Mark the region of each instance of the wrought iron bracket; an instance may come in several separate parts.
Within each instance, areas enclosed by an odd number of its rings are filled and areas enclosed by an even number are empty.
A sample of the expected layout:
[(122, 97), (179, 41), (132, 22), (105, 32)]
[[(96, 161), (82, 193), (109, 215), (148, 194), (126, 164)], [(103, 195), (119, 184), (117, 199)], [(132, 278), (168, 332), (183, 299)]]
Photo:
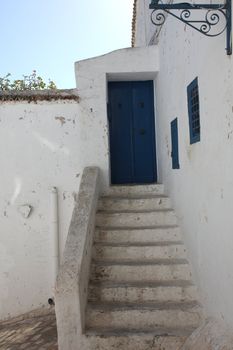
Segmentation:
[[(163, 25), (166, 19), (166, 13), (172, 16), (194, 29), (206, 36), (211, 37), (215, 37), (221, 34), (226, 30), (226, 51), (227, 55), (232, 55), (232, 9), (231, 0), (225, 0), (225, 3), (219, 4), (203, 4), (181, 3), (159, 3), (159, 0), (152, 0), (149, 8), (153, 10), (151, 14), (151, 20), (153, 24), (159, 27)], [(198, 19), (199, 12), (203, 17), (202, 19)]]

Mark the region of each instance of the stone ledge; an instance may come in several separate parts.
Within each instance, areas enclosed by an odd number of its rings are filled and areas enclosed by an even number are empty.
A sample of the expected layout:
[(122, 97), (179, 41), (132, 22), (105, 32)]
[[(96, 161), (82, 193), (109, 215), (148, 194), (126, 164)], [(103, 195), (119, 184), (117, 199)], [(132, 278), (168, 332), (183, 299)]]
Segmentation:
[(36, 103), (39, 101), (47, 101), (68, 100), (79, 101), (79, 98), (77, 89), (60, 89), (58, 90), (36, 90), (14, 91), (0, 91), (0, 103), (3, 102), (11, 102), (26, 101), (29, 103), (33, 102)]

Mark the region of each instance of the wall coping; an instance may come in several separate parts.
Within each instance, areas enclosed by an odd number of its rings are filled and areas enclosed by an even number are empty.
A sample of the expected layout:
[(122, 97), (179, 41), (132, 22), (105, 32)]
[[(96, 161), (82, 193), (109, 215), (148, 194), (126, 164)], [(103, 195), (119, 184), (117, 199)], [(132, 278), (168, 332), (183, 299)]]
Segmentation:
[(86, 167), (83, 172), (78, 194), (77, 194), (68, 234), (62, 262), (58, 275), (55, 290), (55, 305), (57, 324), (59, 349), (84, 349), (78, 346), (85, 326), (85, 315), (88, 292), (88, 288), (92, 251), (93, 239), (95, 228), (95, 218), (99, 194), (100, 180), (99, 168), (95, 167)]
[(39, 101), (49, 101), (64, 100), (68, 100), (79, 101), (78, 90), (76, 89), (46, 89), (44, 90), (36, 90), (14, 91), (0, 91), (0, 102), (15, 102), (26, 101), (29, 103), (33, 102), (36, 103)]
[(134, 0), (133, 7), (132, 21), (131, 34), (131, 46), (134, 47), (135, 47), (136, 35), (136, 28), (137, 12), (137, 0)]

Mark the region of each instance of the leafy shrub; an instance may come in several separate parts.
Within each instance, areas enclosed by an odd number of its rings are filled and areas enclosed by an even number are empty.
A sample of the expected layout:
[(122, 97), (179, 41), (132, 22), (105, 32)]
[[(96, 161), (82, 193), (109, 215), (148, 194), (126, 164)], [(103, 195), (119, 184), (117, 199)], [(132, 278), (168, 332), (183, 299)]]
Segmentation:
[(43, 77), (37, 76), (36, 70), (33, 70), (32, 74), (28, 75), (23, 75), (23, 79), (12, 80), (10, 79), (11, 75), (9, 72), (5, 77), (0, 77), (0, 91), (17, 91), (34, 90), (55, 89), (57, 89), (56, 85), (53, 81), (49, 80), (48, 84), (41, 78)]

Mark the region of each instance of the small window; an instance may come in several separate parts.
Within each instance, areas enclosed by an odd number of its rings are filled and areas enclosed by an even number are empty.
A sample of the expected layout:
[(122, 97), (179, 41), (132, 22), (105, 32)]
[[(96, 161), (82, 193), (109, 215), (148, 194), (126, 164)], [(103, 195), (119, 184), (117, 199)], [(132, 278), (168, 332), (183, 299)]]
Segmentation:
[(172, 169), (178, 169), (180, 168), (179, 161), (179, 157), (178, 140), (178, 121), (176, 117), (171, 123), (171, 140), (172, 150), (171, 154), (172, 160)]
[(190, 137), (190, 144), (196, 143), (196, 142), (200, 141), (200, 122), (199, 101), (198, 80), (196, 77), (188, 86), (187, 88), (188, 106), (189, 121)]

